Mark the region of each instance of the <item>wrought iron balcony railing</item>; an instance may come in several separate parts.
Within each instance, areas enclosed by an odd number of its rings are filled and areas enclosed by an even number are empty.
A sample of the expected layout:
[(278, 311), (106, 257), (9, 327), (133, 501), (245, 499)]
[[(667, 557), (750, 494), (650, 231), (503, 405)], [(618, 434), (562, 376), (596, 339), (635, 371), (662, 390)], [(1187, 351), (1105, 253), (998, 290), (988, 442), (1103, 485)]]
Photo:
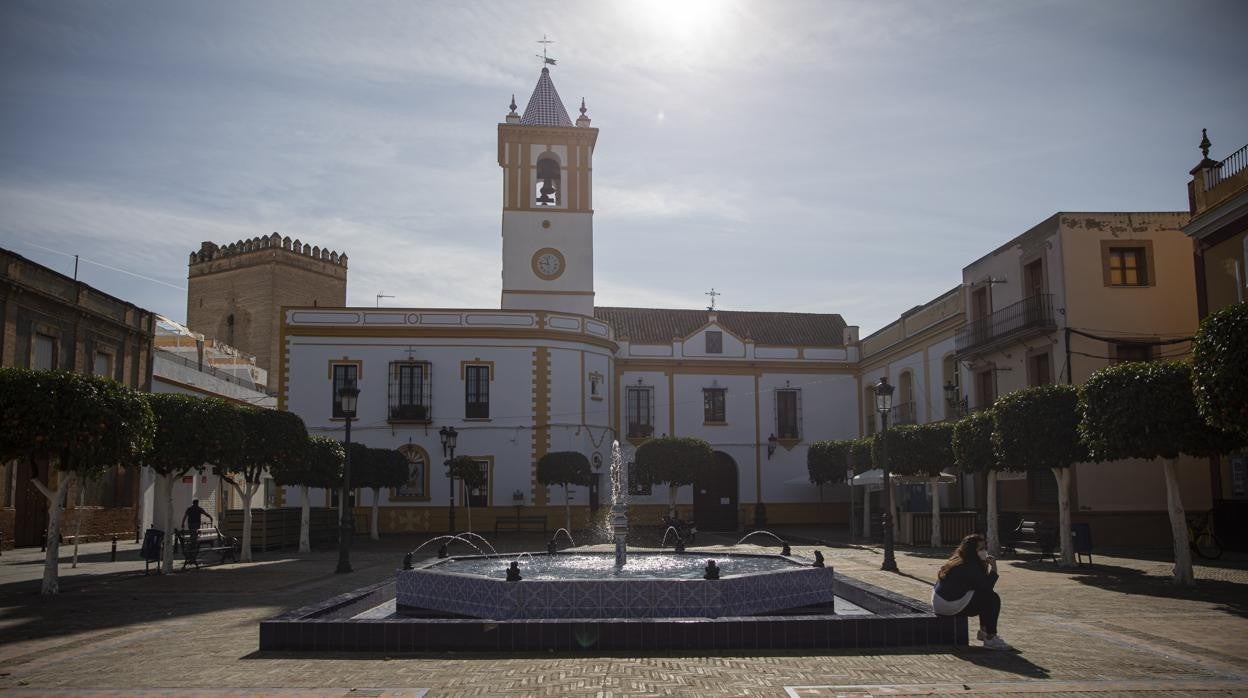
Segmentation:
[(1056, 327), (1053, 310), (1052, 295), (1045, 293), (1032, 296), (996, 311), (987, 316), (975, 320), (958, 331), (955, 340), (956, 351), (960, 354), (984, 350), (1000, 342), (1040, 331), (1050, 330)]

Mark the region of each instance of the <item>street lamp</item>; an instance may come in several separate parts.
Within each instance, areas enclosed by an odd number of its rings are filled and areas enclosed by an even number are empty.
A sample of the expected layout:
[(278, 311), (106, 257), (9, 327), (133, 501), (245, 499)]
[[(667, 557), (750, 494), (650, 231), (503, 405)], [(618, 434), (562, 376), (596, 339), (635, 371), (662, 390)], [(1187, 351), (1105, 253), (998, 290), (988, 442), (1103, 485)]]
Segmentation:
[(891, 410), (894, 387), (889, 384), (886, 377), (881, 377), (879, 382), (874, 388), (876, 400), (876, 408), (881, 417), (881, 432), (879, 436), (881, 441), (882, 478), (886, 495), (885, 500), (885, 511), (883, 515), (884, 559), (881, 569), (887, 571), (898, 571), (894, 553), (894, 546), (892, 525), (893, 493), (887, 448), (888, 417)]
[(967, 411), (968, 405), (968, 397), (959, 397), (960, 389), (950, 379), (943, 387), (946, 402), (951, 410), (952, 416), (956, 417), (960, 417)]
[(349, 550), (354, 524), (354, 515), (348, 498), (351, 481), (351, 423), (357, 412), (359, 390), (355, 380), (344, 382), (338, 393), (340, 411), (345, 420), (345, 458), (343, 480), (340, 497), (341, 509), (339, 543), (339, 558), (336, 573), (352, 573), (349, 557)]
[(455, 427), (442, 427), (439, 431), (439, 435), (447, 468), (448, 481), (450, 494), (448, 519), (449, 523), (449, 533), (455, 534), (455, 503), (454, 480), (450, 466), (454, 456), (458, 435)]

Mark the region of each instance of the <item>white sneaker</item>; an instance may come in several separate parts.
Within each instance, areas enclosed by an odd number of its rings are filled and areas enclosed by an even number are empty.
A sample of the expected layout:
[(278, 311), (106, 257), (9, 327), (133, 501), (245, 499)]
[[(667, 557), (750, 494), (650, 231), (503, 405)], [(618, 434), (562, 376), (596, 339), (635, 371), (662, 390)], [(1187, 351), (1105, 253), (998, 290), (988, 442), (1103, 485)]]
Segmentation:
[(1014, 648), (997, 635), (984, 641), (983, 647), (987, 649), (1002, 651), (1012, 651)]

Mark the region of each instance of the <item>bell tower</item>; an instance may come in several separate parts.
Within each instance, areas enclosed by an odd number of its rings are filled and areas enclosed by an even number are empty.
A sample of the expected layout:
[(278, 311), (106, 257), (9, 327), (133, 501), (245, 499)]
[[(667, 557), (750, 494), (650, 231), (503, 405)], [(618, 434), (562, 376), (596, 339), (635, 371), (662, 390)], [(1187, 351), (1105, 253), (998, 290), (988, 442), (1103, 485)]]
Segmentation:
[(498, 125), (498, 162), (503, 171), (503, 223), (502, 309), (538, 309), (592, 316), (594, 308), (592, 210), (592, 155), (599, 131), (591, 126), (583, 99), (579, 116), (574, 125), (553, 84), (548, 67), (543, 67), (535, 88), (522, 115), (516, 112), (514, 95), (505, 122)]

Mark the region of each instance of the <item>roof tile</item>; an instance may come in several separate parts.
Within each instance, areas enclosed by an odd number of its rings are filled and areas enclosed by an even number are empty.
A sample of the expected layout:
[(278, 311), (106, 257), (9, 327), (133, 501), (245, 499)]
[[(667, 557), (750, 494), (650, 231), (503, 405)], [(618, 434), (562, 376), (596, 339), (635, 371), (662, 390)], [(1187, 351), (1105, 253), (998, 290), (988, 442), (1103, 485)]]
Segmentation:
[(632, 343), (653, 344), (668, 344), (676, 337), (686, 337), (708, 323), (710, 315), (714, 312), (718, 324), (731, 333), (763, 345), (794, 346), (842, 346), (845, 322), (839, 314), (833, 314), (683, 309), (663, 309), (620, 307), (596, 307), (595, 317), (611, 325), (617, 338), (625, 338)]

